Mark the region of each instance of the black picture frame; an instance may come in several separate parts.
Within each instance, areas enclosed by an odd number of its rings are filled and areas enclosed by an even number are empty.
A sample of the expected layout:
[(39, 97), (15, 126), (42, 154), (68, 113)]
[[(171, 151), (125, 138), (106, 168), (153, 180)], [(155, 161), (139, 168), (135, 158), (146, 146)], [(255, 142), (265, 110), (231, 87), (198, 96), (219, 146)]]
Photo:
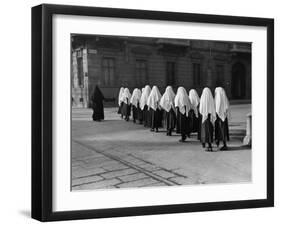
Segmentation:
[[(43, 4), (32, 8), (32, 218), (42, 221), (48, 221), (116, 217), (143, 215), (203, 211), (236, 209), (266, 207), (274, 206), (274, 19), (260, 18), (183, 13), (110, 8), (106, 8), (75, 6), (57, 5)], [(154, 206), (85, 210), (79, 210), (56, 212), (52, 211), (52, 202), (53, 198), (52, 193), (52, 124), (53, 120), (52, 115), (53, 108), (52, 77), (52, 19), (55, 14), (105, 17), (118, 18), (139, 19), (188, 22), (236, 25), (242, 25), (263, 27), (267, 27), (267, 151), (267, 198), (265, 199), (217, 202), (186, 204), (177, 204)]]

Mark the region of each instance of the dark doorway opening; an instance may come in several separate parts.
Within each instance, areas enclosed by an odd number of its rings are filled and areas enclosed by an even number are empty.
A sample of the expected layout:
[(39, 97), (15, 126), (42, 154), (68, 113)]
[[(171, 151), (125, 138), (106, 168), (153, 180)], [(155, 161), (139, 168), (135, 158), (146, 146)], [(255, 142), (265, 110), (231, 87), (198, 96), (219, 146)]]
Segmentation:
[(241, 99), (245, 98), (246, 90), (246, 70), (245, 65), (240, 62), (236, 62), (232, 67), (232, 79), (231, 84), (232, 98), (235, 99)]

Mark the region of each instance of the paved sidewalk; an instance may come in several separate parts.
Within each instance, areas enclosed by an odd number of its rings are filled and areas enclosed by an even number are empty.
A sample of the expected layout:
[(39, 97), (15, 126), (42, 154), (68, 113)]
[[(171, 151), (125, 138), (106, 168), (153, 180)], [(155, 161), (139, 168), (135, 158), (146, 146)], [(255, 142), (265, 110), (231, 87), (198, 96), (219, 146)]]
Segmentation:
[(249, 182), (251, 179), (251, 150), (242, 146), (242, 142), (245, 132), (245, 116), (250, 110), (250, 105), (234, 105), (232, 108), (232, 114), (230, 122), (230, 126), (231, 140), (229, 144), (229, 151), (205, 152), (197, 140), (195, 135), (185, 143), (178, 142), (180, 136), (174, 133), (172, 137), (167, 137), (163, 130), (158, 133), (153, 133), (141, 125), (135, 124), (132, 121), (126, 122), (117, 115), (115, 108), (109, 108), (105, 109), (105, 114), (106, 120), (102, 122), (95, 122), (91, 121), (91, 109), (73, 109), (72, 134), (72, 190), (80, 190), (114, 188), (144, 187), (151, 186), (165, 186), (199, 184)]

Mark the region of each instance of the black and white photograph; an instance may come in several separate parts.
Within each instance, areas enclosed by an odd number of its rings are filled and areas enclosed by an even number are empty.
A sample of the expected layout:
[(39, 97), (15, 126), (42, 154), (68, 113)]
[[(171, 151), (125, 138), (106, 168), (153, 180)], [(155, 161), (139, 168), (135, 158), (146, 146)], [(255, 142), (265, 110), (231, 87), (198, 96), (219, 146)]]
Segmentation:
[(114, 36), (98, 34), (81, 34), (73, 33), (70, 38), (71, 64), (71, 137), (71, 192), (100, 189), (152, 188), (162, 186), (200, 186), (216, 184), (225, 184), (252, 183), (252, 133), (251, 129), (252, 117), (252, 42), (242, 42), (187, 39), (175, 39), (156, 37)]

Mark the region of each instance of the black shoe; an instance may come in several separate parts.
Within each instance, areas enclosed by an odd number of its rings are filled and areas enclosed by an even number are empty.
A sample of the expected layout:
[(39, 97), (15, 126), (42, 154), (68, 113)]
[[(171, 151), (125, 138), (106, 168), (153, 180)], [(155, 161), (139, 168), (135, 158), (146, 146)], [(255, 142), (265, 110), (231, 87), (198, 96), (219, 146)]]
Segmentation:
[(186, 138), (186, 136), (182, 136), (182, 138), (178, 141), (182, 142), (185, 142)]
[(225, 151), (223, 150), (228, 150), (227, 146), (222, 146), (224, 147), (220, 148), (220, 150)]
[(219, 146), (219, 141), (216, 141), (216, 144), (218, 148)]

